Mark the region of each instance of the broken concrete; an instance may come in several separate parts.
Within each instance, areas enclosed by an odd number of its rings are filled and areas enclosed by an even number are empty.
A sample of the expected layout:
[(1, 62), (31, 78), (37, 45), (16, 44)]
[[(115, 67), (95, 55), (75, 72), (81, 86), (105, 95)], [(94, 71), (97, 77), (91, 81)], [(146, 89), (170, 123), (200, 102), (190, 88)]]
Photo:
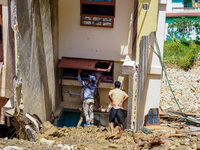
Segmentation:
[(56, 0), (47, 1), (41, 0), (31, 0), (27, 1), (16, 1), (17, 9), (17, 14), (19, 42), (18, 48), (19, 54), (19, 78), (22, 79), (22, 87), (24, 106), (24, 113), (28, 112), (32, 114), (37, 114), (41, 119), (43, 121), (49, 120), (52, 112), (56, 110), (56, 108), (60, 102), (59, 87), (58, 78), (59, 80), (57, 67), (58, 61), (57, 38), (57, 2)]

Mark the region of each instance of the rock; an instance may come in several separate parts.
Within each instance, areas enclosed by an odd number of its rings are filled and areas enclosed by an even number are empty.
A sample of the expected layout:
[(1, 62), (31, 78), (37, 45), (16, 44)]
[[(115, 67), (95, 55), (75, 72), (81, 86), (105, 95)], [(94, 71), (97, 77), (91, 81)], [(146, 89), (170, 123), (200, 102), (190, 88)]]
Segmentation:
[(118, 146), (114, 144), (110, 144), (108, 147), (108, 148), (112, 148), (117, 149), (118, 147)]
[(176, 147), (176, 145), (173, 145), (169, 147), (170, 150), (174, 150)]
[(25, 149), (17, 146), (7, 146), (2, 150), (23, 150)]
[(175, 150), (192, 150), (192, 148), (188, 146), (181, 146), (174, 149)]
[(195, 144), (192, 144), (191, 148), (192, 147), (193, 150), (194, 148), (196, 150), (197, 148), (197, 144), (193, 143)]
[(44, 138), (41, 138), (39, 141), (48, 145), (51, 145), (56, 141), (52, 140), (48, 140)]
[(145, 134), (150, 134), (154, 132), (149, 129), (144, 127), (141, 129)]
[(190, 132), (196, 132), (200, 131), (200, 128), (196, 127), (190, 126), (189, 129)]
[(200, 144), (197, 144), (197, 150), (200, 150)]

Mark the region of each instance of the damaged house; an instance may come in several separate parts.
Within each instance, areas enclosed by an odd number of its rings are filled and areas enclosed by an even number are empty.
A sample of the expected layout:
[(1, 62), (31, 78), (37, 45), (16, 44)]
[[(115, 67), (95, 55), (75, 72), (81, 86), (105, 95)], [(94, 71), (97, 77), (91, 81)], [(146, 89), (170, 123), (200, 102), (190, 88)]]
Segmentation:
[[(0, 91), (2, 116), (9, 116), (8, 109), (19, 107), (25, 113), (37, 114), (43, 122), (47, 120), (54, 121), (59, 126), (76, 126), (80, 118), (82, 104), (81, 95), (82, 87), (77, 78), (78, 69), (82, 69), (83, 79), (87, 80), (86, 75), (101, 72), (106, 78), (101, 81), (98, 89), (100, 96), (100, 109), (98, 109), (96, 103), (94, 108), (95, 120), (99, 121), (101, 125), (108, 126), (108, 114), (107, 109), (109, 104), (108, 93), (114, 86), (114, 82), (118, 80), (122, 83), (122, 90), (129, 94), (129, 98), (124, 105), (124, 127), (137, 130), (143, 126), (146, 116), (151, 109), (155, 110), (159, 107), (162, 64), (161, 66), (159, 55), (162, 56), (165, 33), (165, 28), (164, 24), (165, 20), (166, 0), (71, 0), (30, 0), (26, 1), (18, 0), (0, 0), (1, 8), (1, 57), (1, 82)], [(153, 121), (148, 124), (156, 124), (159, 120), (158, 115), (152, 114)]]

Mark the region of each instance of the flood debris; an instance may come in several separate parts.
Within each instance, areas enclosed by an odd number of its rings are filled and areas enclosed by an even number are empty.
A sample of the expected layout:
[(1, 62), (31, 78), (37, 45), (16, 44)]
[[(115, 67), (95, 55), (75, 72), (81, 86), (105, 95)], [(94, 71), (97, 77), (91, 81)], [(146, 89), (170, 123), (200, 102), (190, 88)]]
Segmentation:
[[(35, 142), (30, 141), (22, 139), (0, 139), (0, 149), (3, 149), (7, 146), (17, 146), (24, 149), (32, 148), (39, 149), (68, 149), (74, 150), (81, 149), (85, 150), (104, 149), (108, 150), (117, 149), (133, 149), (137, 150), (144, 149), (155, 149), (159, 150), (180, 149), (180, 150), (185, 149), (189, 150), (194, 149), (196, 150), (200, 148), (200, 127), (197, 126), (187, 125), (186, 122), (169, 121), (166, 119), (161, 119), (161, 126), (147, 126), (136, 132), (130, 129), (125, 129), (123, 132), (123, 138), (119, 140), (119, 130), (117, 125), (114, 129), (114, 138), (108, 138), (111, 133), (109, 128), (107, 127), (88, 126), (84, 127), (81, 126), (77, 127), (57, 127), (53, 125), (48, 121), (43, 123), (39, 125), (39, 133), (33, 132), (32, 131)], [(27, 125), (33, 129), (35, 124), (30, 123), (25, 125)], [(152, 131), (150, 132), (143, 132), (145, 131)]]
[[(197, 100), (193, 101), (187, 109), (188, 101), (192, 99), (186, 99), (186, 95), (187, 90), (185, 90), (183, 94), (184, 100), (179, 99), (180, 102), (186, 117), (190, 122), (189, 124), (183, 115), (179, 110), (175, 109), (177, 107), (172, 100), (167, 99), (172, 97), (168, 96), (166, 101), (162, 102), (160, 109), (160, 125), (152, 126), (147, 126), (136, 132), (131, 129), (125, 129), (123, 132), (123, 138), (119, 140), (119, 132), (118, 127), (115, 127), (114, 131), (114, 135), (112, 138), (108, 138), (111, 134), (109, 127), (99, 126), (92, 126), (82, 127), (80, 123), (77, 127), (57, 127), (47, 121), (47, 122), (42, 123), (38, 117), (30, 114), (27, 115), (25, 114), (16, 115), (14, 119), (15, 126), (18, 139), (16, 138), (10, 139), (6, 138), (0, 139), (0, 149), (4, 150), (11, 147), (15, 148), (15, 146), (19, 149), (46, 149), (50, 150), (65, 149), (75, 150), (79, 149), (86, 150), (99, 150), (103, 149), (110, 150), (117, 149), (121, 150), (130, 149), (140, 150), (144, 149), (161, 150), (200, 150), (200, 127), (199, 120), (200, 116), (199, 109), (196, 110), (192, 108), (192, 104), (198, 104), (194, 106), (199, 105)], [(192, 79), (189, 74), (177, 76), (176, 78)], [(174, 89), (180, 91), (180, 85)], [(61, 108), (57, 116), (61, 114), (62, 110)], [(196, 82), (196, 78), (200, 78), (195, 76), (194, 81)], [(175, 73), (179, 71), (171, 70)], [(199, 87), (195, 90), (198, 91)], [(196, 94), (198, 99), (198, 92), (197, 94)], [(189, 90), (193, 92), (195, 91)]]
[(25, 114), (25, 115), (22, 113), (20, 113), (17, 115), (12, 116), (14, 117), (12, 121), (11, 122), (14, 127), (16, 131), (17, 132), (15, 132), (18, 138), (21, 139), (32, 141), (36, 141), (38, 138), (37, 134), (39, 133), (39, 127), (42, 123), (40, 119), (37, 118), (40, 118), (36, 115)]
[(143, 147), (143, 149), (149, 149), (154, 147), (155, 146), (162, 145), (160, 144), (165, 144), (166, 140), (165, 138), (157, 136), (151, 135), (150, 137), (148, 136), (140, 136), (140, 137), (135, 134), (137, 133), (133, 133), (133, 139), (136, 144), (134, 148), (136, 150), (140, 147)]

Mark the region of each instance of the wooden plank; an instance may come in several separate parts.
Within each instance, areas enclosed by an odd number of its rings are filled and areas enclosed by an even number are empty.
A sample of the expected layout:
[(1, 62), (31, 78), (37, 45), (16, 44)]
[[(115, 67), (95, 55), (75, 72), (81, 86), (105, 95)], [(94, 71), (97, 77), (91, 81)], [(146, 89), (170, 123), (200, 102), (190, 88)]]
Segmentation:
[(62, 115), (64, 108), (63, 106), (58, 106), (58, 107), (54, 114), (54, 117), (57, 119)]
[[(58, 65), (59, 68), (63, 68), (78, 69), (90, 70), (97, 71), (110, 72), (111, 69), (113, 64), (113, 61), (96, 60), (88, 59), (72, 58), (63, 57)], [(99, 63), (107, 63), (109, 65), (107, 69), (102, 68), (98, 68), (94, 66)]]

